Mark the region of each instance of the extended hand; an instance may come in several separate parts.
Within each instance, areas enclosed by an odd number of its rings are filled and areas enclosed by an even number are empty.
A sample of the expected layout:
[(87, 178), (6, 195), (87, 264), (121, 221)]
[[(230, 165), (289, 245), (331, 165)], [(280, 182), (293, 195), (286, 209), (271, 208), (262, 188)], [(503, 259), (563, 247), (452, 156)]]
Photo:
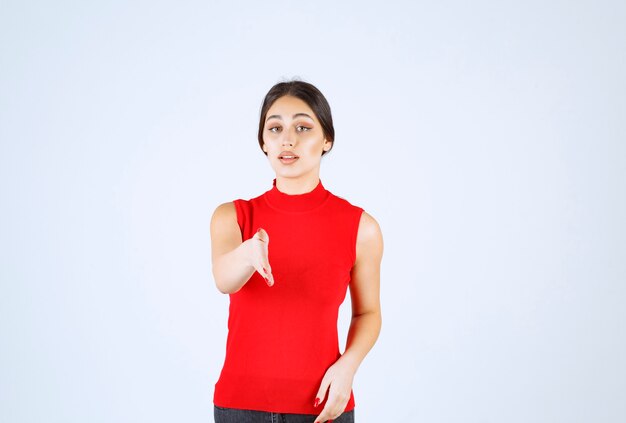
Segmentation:
[(268, 257), (268, 252), (269, 236), (265, 230), (260, 227), (251, 240), (251, 258), (252, 264), (256, 270), (258, 272), (264, 277), (268, 286), (273, 286), (274, 282), (273, 276), (271, 272), (271, 268)]
[(329, 387), (330, 389), (327, 401), (322, 411), (316, 419), (314, 423), (318, 423), (325, 422), (332, 419), (335, 419), (342, 414), (350, 398), (354, 375), (354, 371), (344, 362), (339, 359), (331, 366), (327, 370), (323, 378), (316, 398), (319, 398), (319, 403), (323, 402)]

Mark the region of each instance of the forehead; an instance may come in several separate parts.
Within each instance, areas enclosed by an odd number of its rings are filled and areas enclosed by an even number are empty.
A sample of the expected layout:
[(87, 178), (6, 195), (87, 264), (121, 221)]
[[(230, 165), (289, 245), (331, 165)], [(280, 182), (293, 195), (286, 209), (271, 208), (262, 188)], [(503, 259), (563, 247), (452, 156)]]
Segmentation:
[(317, 119), (316, 115), (306, 102), (296, 97), (290, 96), (282, 96), (274, 102), (267, 112), (267, 118), (273, 115), (279, 115), (283, 120), (290, 119), (297, 113), (305, 113), (312, 117), (315, 121)]

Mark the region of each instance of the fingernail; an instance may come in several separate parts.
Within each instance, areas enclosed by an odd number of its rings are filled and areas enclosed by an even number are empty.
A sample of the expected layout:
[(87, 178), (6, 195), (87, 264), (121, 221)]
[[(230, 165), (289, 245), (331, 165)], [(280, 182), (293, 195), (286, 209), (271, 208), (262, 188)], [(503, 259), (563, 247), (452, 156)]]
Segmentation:
[(315, 399), (314, 407), (317, 407), (319, 405), (320, 401), (320, 399), (318, 398)]

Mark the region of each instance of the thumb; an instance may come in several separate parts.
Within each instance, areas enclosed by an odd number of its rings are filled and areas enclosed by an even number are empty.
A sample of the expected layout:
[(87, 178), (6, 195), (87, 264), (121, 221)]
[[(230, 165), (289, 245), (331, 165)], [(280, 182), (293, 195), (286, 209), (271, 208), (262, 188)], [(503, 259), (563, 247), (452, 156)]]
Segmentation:
[(324, 401), (331, 381), (327, 374), (325, 375), (321, 383), (315, 399), (314, 406), (316, 407)]
[(259, 228), (253, 237), (258, 239), (266, 243), (269, 243), (269, 236), (267, 232), (262, 228)]

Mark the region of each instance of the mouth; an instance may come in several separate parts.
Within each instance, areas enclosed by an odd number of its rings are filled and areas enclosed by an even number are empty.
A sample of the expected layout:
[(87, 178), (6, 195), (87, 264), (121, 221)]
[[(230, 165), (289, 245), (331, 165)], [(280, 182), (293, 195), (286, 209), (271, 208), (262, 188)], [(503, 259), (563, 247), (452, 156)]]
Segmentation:
[(285, 164), (289, 164), (293, 163), (298, 160), (298, 157), (296, 156), (285, 155), (283, 156), (279, 156), (279, 159), (281, 163)]
[(288, 151), (282, 151), (278, 157), (282, 164), (290, 164), (296, 161), (299, 157), (292, 152)]
[(282, 164), (290, 164), (294, 162), (300, 158), (293, 151), (285, 150), (284, 150), (279, 153), (278, 154), (278, 161), (279, 159)]

